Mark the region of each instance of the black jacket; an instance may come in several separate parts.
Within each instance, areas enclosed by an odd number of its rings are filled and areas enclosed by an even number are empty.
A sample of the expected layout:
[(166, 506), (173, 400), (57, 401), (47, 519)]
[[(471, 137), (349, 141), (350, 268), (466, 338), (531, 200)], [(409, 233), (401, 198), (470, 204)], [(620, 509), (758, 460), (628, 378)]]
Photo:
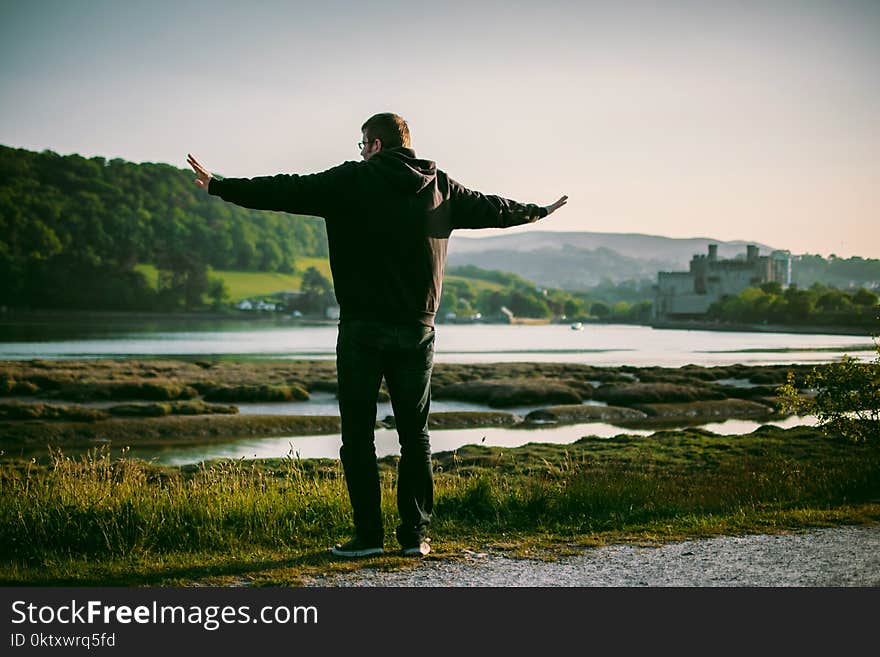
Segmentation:
[(449, 235), (454, 228), (508, 227), (529, 223), (546, 216), (546, 209), (472, 191), (451, 179), (431, 161), (418, 159), (411, 148), (384, 149), (364, 162), (347, 162), (320, 173), (305, 175), (281, 175), (249, 179), (211, 178), (209, 192), (227, 201), (253, 209), (281, 211), (322, 217), (326, 220), (331, 270), (342, 319), (378, 319), (396, 323), (417, 322), (432, 326), (439, 303)]

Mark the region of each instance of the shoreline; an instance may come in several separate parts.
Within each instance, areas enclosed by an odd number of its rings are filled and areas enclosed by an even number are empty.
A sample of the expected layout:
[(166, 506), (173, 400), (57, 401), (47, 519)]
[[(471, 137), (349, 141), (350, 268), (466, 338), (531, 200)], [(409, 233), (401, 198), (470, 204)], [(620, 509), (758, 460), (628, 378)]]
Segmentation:
[[(657, 330), (697, 330), (729, 332), (770, 333), (787, 333), (821, 335), (847, 335), (871, 337), (871, 333), (868, 327), (848, 327), (806, 326), (769, 324), (727, 324), (691, 321), (685, 322), (656, 322), (644, 325)], [(874, 329), (880, 334), (880, 323)]]
[(54, 322), (61, 323), (69, 321), (92, 322), (102, 322), (113, 320), (127, 322), (146, 321), (238, 321), (260, 323), (288, 323), (302, 325), (336, 325), (339, 321), (317, 317), (292, 317), (288, 314), (264, 311), (237, 311), (173, 312), (169, 313), (146, 311), (100, 311), (78, 310), (7, 310), (0, 310), (0, 325), (12, 326), (37, 322)]
[[(285, 313), (230, 311), (170, 312), (142, 311), (76, 310), (61, 310), (45, 309), (27, 310), (4, 308), (0, 310), (0, 325), (12, 326), (34, 322), (62, 323), (67, 321), (102, 322), (109, 320), (126, 321), (237, 321), (259, 323), (287, 323), (305, 326), (336, 326), (340, 320), (317, 317), (292, 317)], [(658, 330), (697, 330), (721, 332), (788, 333), (798, 334), (871, 336), (880, 333), (880, 321), (873, 328), (876, 333), (871, 333), (871, 327), (862, 327), (709, 322), (696, 320), (645, 322), (607, 322), (587, 319), (581, 322), (586, 326), (595, 325), (604, 326), (615, 325), (642, 326)], [(511, 322), (452, 322), (436, 321), (436, 325), (493, 325), (510, 326), (567, 325), (571, 322), (549, 319), (516, 318)]]

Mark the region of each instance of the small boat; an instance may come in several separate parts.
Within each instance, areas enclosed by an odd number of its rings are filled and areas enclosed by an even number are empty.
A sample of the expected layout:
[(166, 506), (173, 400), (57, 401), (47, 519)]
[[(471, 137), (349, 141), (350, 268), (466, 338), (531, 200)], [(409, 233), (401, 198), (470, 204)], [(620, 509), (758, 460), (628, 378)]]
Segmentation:
[(584, 325), (580, 322), (576, 322), (569, 327), (573, 330), (579, 331), (584, 329)]

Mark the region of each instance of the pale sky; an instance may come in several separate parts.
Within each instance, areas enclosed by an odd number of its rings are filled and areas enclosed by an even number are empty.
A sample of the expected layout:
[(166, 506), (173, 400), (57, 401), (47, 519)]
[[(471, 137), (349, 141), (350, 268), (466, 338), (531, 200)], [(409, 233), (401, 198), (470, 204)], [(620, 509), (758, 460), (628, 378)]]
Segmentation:
[(0, 0), (0, 145), (185, 166), (190, 151), (214, 171), (230, 177), (315, 172), (358, 157), (359, 125), (375, 112), (394, 111), (409, 120), (415, 150), (470, 188), (544, 205), (567, 193), (570, 204), (542, 223), (512, 230), (597, 231), (756, 241), (799, 253), (880, 258), (880, 0), (649, 1), (376, 1)]

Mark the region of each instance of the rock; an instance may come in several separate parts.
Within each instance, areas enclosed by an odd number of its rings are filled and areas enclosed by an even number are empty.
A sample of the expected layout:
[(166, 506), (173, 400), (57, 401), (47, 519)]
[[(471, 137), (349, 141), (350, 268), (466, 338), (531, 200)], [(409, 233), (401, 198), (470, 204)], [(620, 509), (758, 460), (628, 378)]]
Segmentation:
[(647, 416), (644, 412), (630, 408), (609, 406), (587, 405), (565, 405), (549, 407), (535, 410), (526, 415), (525, 422), (535, 424), (552, 422), (567, 423), (599, 421), (612, 422), (616, 421), (645, 419)]
[(595, 390), (593, 394), (594, 399), (614, 404), (629, 406), (636, 404), (670, 403), (725, 399), (725, 395), (713, 388), (667, 383), (633, 383), (620, 385), (604, 385)]
[(522, 378), (503, 380), (480, 380), (458, 383), (442, 386), (433, 392), (434, 398), (484, 403), (492, 407), (506, 407), (533, 404), (551, 403), (564, 404), (576, 404), (583, 401), (583, 394), (570, 385), (551, 378)]
[[(501, 412), (460, 411), (456, 412), (429, 413), (428, 425), (429, 429), (445, 429), (502, 426), (510, 426), (520, 422), (518, 417), (510, 413)], [(394, 415), (389, 415), (382, 420), (383, 425), (393, 429), (396, 425)]]
[(205, 391), (204, 396), (205, 401), (232, 402), (277, 402), (298, 400), (303, 401), (310, 399), (307, 389), (292, 383), (291, 385), (241, 385), (233, 386), (227, 385), (217, 386)]
[(717, 418), (721, 419), (738, 418), (767, 417), (774, 414), (774, 409), (750, 400), (727, 399), (718, 401), (714, 400), (692, 402), (687, 404), (641, 404), (634, 407), (652, 418), (670, 419), (675, 418)]

